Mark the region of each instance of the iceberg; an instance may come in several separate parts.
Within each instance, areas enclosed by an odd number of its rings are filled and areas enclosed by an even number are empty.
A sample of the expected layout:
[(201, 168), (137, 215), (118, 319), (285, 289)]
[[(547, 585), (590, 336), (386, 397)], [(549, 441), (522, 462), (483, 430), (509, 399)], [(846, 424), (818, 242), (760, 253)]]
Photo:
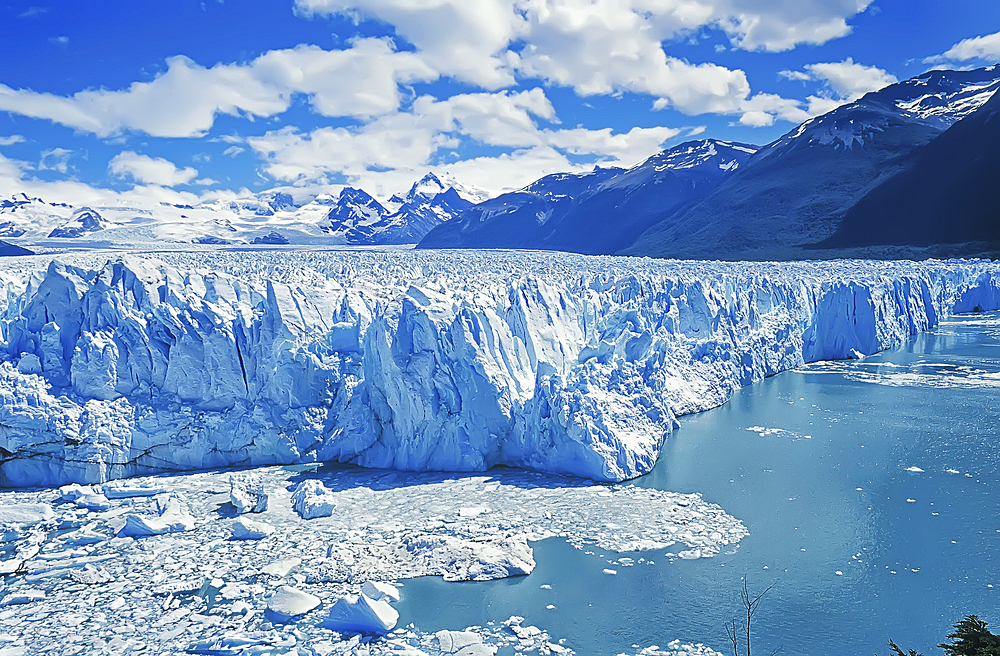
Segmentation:
[(409, 471), (482, 471), (499, 464), (612, 482), (649, 472), (678, 416), (719, 406), (738, 388), (806, 362), (870, 355), (934, 325), (951, 313), (1000, 308), (1000, 265), (989, 261), (726, 263), (581, 256), (564, 253), (481, 251), (288, 251), (129, 254), (110, 259), (100, 252), (77, 252), (1, 263), (0, 302), (0, 486), (90, 484), (166, 471), (334, 461)]
[(363, 594), (357, 597), (343, 597), (336, 601), (323, 625), (331, 630), (343, 633), (385, 634), (394, 629), (399, 617), (398, 612), (385, 601), (376, 601)]

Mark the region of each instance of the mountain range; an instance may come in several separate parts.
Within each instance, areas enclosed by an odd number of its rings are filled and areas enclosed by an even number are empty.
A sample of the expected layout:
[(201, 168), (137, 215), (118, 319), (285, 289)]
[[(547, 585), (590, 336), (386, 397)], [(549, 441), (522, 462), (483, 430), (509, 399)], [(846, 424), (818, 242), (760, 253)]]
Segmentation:
[(596, 167), (592, 172), (549, 174), (521, 189), (494, 197), (447, 177), (428, 173), (405, 192), (381, 201), (360, 188), (344, 187), (337, 195), (319, 194), (300, 204), (286, 191), (276, 190), (195, 204), (80, 206), (17, 194), (0, 202), (0, 238), (24, 247), (67, 240), (94, 245), (174, 242), (213, 245), (241, 244), (386, 245), (418, 243), (418, 248), (514, 248), (697, 259), (750, 260), (821, 259), (846, 256), (881, 258), (1000, 254), (1000, 218), (991, 187), (1000, 170), (1000, 98), (991, 101), (1000, 85), (1000, 66), (965, 71), (933, 71), (886, 87), (807, 121), (766, 146), (707, 139), (686, 142), (659, 152), (630, 169)]

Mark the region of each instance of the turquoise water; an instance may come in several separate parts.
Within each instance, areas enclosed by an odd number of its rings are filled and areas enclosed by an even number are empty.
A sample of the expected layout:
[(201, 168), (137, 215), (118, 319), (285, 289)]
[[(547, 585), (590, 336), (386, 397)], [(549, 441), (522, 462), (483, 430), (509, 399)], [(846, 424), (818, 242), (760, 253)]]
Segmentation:
[[(461, 628), (521, 615), (583, 655), (617, 654), (671, 641), (701, 642), (727, 654), (724, 623), (741, 612), (737, 591), (745, 574), (753, 592), (773, 585), (754, 621), (754, 653), (850, 655), (886, 654), (887, 638), (932, 655), (955, 621), (972, 612), (1000, 626), (1000, 459), (1000, 314), (958, 317), (894, 350), (857, 362), (823, 364), (783, 373), (737, 393), (725, 407), (681, 419), (681, 428), (670, 436), (655, 471), (631, 484), (681, 492), (698, 492), (747, 524), (751, 534), (735, 549), (711, 559), (688, 561), (666, 558), (663, 552), (616, 554), (578, 551), (559, 539), (533, 544), (538, 567), (529, 577), (484, 583), (446, 583), (436, 578), (406, 581), (400, 619), (426, 631)], [(654, 561), (629, 567), (606, 562), (623, 556)]]

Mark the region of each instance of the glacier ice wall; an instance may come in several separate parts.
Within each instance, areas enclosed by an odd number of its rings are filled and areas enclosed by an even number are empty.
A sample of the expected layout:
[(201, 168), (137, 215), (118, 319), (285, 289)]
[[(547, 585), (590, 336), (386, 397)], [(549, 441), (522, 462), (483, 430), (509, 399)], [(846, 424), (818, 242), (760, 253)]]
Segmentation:
[(128, 254), (109, 261), (99, 253), (9, 259), (0, 272), (0, 486), (88, 483), (157, 471), (334, 460), (405, 470), (481, 470), (501, 464), (617, 482), (650, 470), (677, 416), (722, 405), (736, 388), (809, 361), (869, 354), (889, 347), (956, 311), (1000, 308), (1000, 265), (984, 261), (905, 263), (852, 262), (767, 264), (680, 262), (528, 252), (222, 251), (152, 255)]

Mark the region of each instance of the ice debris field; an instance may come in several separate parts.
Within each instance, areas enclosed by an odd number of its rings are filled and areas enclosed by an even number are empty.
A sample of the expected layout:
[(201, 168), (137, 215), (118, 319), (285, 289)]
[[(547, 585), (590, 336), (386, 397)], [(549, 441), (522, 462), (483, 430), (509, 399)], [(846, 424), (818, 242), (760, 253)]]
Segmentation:
[(677, 416), (722, 405), (736, 388), (806, 362), (863, 356), (892, 346), (955, 312), (1000, 308), (1000, 266), (989, 261), (741, 263), (679, 262), (532, 252), (234, 250), (160, 254), (84, 252), (4, 259), (0, 272), (0, 487), (94, 483), (156, 472), (331, 461), (402, 470), (485, 471), (496, 464), (616, 482), (649, 472)]
[[(353, 468), (327, 471), (302, 466), (257, 468), (251, 472), (209, 472), (136, 478), (97, 485), (67, 485), (57, 489), (0, 492), (0, 573), (0, 654), (148, 653), (253, 654), (401, 654), (418, 655), (573, 654), (573, 649), (515, 616), (490, 626), (424, 634), (407, 625), (392, 605), (407, 588), (390, 582), (429, 574), (453, 581), (484, 580), (529, 574), (535, 566), (529, 541), (561, 536), (580, 549), (590, 544), (607, 551), (662, 550), (656, 557), (707, 558), (748, 534), (742, 523), (699, 497), (628, 486), (614, 487), (578, 479), (509, 470), (482, 475), (376, 472)], [(676, 643), (664, 650), (647, 647), (643, 654), (714, 656), (708, 647)]]

